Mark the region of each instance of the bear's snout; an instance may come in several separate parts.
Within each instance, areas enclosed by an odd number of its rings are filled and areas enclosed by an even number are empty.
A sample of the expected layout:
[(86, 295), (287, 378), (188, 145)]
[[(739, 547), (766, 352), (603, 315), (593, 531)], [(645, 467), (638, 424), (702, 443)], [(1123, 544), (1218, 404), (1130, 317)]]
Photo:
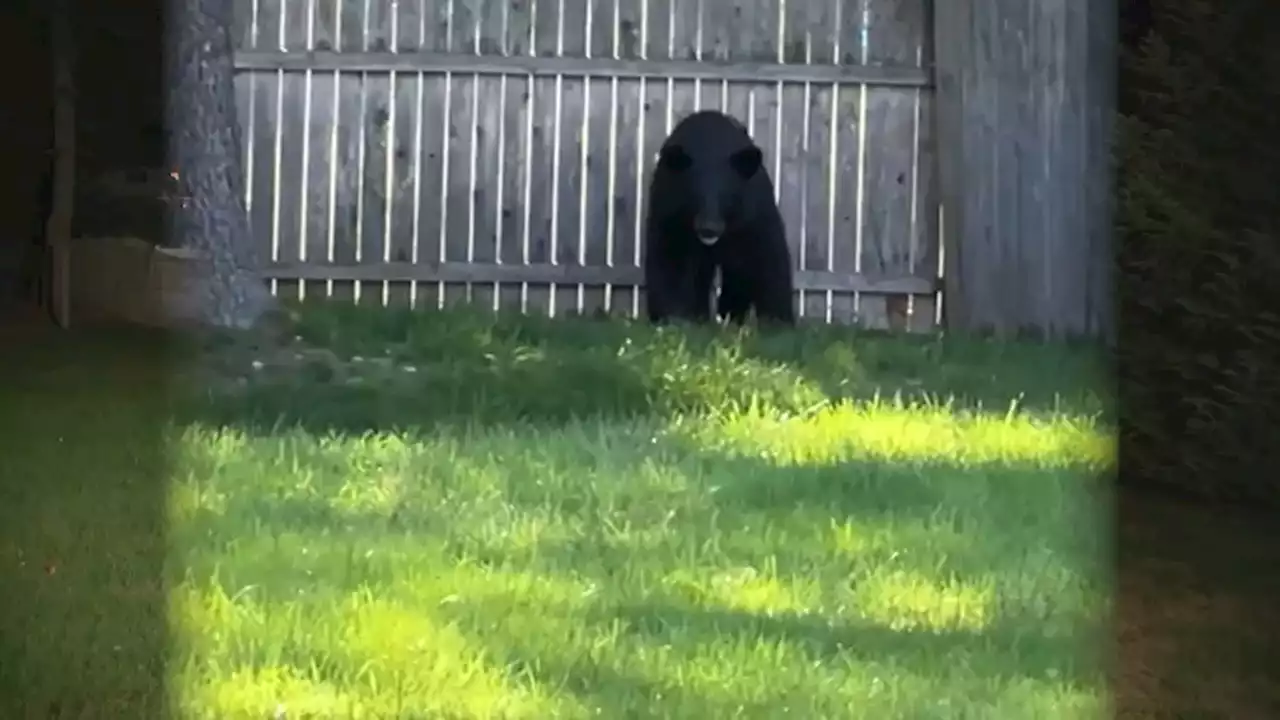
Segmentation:
[(704, 245), (709, 246), (714, 245), (720, 238), (724, 231), (724, 222), (719, 220), (700, 217), (695, 220), (694, 230), (698, 238)]

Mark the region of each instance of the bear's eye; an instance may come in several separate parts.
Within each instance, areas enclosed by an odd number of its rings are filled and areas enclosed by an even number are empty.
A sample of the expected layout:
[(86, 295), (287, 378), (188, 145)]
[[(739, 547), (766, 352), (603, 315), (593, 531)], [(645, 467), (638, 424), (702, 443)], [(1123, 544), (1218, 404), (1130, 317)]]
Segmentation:
[(750, 147), (739, 151), (730, 157), (730, 161), (733, 168), (742, 178), (749, 179), (759, 170), (763, 163), (763, 159), (761, 151), (755, 147)]
[(659, 163), (668, 169), (674, 172), (682, 172), (688, 169), (692, 164), (692, 158), (679, 146), (670, 146), (662, 148), (659, 159)]

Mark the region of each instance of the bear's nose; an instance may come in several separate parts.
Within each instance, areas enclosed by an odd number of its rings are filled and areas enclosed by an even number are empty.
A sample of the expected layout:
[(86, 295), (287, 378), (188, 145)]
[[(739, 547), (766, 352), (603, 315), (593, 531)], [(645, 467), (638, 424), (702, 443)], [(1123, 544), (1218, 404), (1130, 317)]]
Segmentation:
[(722, 234), (724, 230), (724, 223), (717, 218), (708, 213), (696, 218), (693, 224), (696, 235), (702, 243), (709, 245), (714, 244)]

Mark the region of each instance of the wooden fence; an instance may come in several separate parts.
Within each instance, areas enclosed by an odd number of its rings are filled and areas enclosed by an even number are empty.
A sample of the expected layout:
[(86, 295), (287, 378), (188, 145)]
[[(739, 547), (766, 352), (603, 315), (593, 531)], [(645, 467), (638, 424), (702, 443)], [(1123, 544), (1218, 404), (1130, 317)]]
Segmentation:
[(283, 294), (354, 296), (355, 300), (434, 307), (460, 299), (542, 313), (643, 312), (641, 258), (644, 193), (657, 148), (675, 120), (699, 108), (720, 108), (744, 121), (769, 158), (797, 267), (800, 314), (825, 321), (923, 329), (934, 325), (939, 253), (929, 48), (930, 0), (278, 0), (236, 0), (236, 83), (247, 163), (247, 197), (255, 233), (263, 242), (274, 289)]

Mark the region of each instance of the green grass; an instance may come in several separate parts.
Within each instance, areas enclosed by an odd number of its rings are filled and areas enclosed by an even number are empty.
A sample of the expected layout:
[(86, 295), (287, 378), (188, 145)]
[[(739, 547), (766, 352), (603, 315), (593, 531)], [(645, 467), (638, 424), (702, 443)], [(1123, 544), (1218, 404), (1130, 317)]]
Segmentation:
[(1093, 718), (1106, 710), (1104, 671), (1110, 520), (1098, 479), (1113, 462), (1105, 368), (1087, 349), (881, 335), (815, 327), (779, 334), (649, 327), (627, 322), (499, 317), (463, 310), (429, 315), (308, 306), (297, 332), (316, 352), (275, 354), (258, 370), (242, 354), (221, 369), (245, 380), (191, 385), (171, 404), (165, 380), (179, 361), (93, 339), (116, 366), (90, 372), (63, 347), (19, 368), (35, 379), (0, 393), (0, 437), (21, 438), (32, 452), (0, 457), (6, 481), (0, 511), (5, 615), (29, 630), (3, 636), (0, 686), (13, 711), (52, 707), (93, 716), (143, 716), (166, 706), (180, 717), (266, 718), (282, 707), (290, 717), (545, 718)]

